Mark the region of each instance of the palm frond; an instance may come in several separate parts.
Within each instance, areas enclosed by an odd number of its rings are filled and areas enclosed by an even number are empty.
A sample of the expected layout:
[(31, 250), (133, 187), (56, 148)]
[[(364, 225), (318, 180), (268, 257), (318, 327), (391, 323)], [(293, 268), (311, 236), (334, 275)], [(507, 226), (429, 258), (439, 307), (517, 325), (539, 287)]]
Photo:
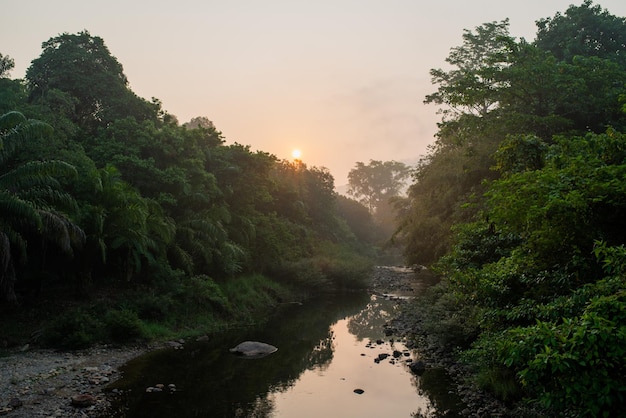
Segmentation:
[(27, 121), (27, 118), (21, 113), (17, 111), (11, 111), (4, 114), (0, 115), (0, 134), (5, 131), (12, 129), (21, 124)]
[(27, 120), (24, 115), (18, 112), (10, 112), (0, 116), (0, 163), (3, 163), (8, 157), (12, 156), (17, 148), (22, 144), (32, 138), (49, 135), (52, 131), (52, 127), (47, 123), (35, 120)]
[(7, 235), (2, 231), (0, 231), (0, 275), (4, 273), (8, 268), (11, 261), (11, 247), (9, 239)]
[(56, 211), (59, 209), (69, 213), (78, 213), (78, 204), (70, 194), (51, 188), (45, 188), (35, 187), (19, 193), (18, 197), (21, 199), (32, 203), (35, 208), (46, 210)]
[(14, 223), (19, 224), (31, 224), (37, 229), (41, 228), (42, 222), (40, 215), (36, 208), (32, 203), (4, 190), (0, 189), (0, 215), (5, 220), (13, 220)]
[(86, 237), (84, 231), (61, 214), (49, 211), (40, 211), (40, 215), (43, 221), (43, 235), (55, 245), (67, 254), (73, 255), (73, 248), (81, 248), (85, 245)]

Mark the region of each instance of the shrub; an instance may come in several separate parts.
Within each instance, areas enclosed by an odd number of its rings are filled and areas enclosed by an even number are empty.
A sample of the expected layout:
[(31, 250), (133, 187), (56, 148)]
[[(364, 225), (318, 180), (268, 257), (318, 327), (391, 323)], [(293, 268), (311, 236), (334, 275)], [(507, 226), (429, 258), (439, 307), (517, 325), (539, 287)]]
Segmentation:
[(111, 339), (116, 342), (126, 342), (143, 336), (142, 328), (142, 321), (138, 318), (137, 313), (128, 309), (122, 309), (118, 310), (113, 310), (108, 312), (105, 317), (106, 331)]
[(68, 349), (78, 349), (85, 348), (100, 340), (103, 334), (103, 324), (88, 312), (81, 309), (73, 309), (67, 311), (55, 319), (44, 331), (42, 336), (42, 340), (45, 345)]
[(219, 285), (214, 282), (209, 276), (203, 275), (198, 275), (186, 279), (183, 283), (182, 293), (178, 296), (182, 298), (181, 302), (187, 305), (187, 310), (195, 311), (200, 310), (213, 310), (220, 313), (229, 313), (231, 310), (229, 302), (223, 293)]

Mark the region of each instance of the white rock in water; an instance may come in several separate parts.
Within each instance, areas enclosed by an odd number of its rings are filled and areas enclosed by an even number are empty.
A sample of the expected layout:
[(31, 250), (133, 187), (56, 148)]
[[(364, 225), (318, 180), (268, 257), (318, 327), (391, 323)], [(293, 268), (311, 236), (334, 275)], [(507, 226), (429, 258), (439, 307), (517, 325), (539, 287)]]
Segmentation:
[(258, 358), (266, 356), (275, 352), (279, 349), (272, 345), (260, 342), (250, 341), (246, 341), (239, 344), (235, 347), (230, 349), (230, 352), (244, 356), (248, 358)]

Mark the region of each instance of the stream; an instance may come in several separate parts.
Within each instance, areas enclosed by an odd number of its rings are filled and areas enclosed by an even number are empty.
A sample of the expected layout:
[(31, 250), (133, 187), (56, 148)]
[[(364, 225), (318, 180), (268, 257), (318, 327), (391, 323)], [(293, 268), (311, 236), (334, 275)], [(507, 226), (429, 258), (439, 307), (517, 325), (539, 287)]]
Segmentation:
[[(109, 388), (119, 394), (113, 410), (117, 417), (317, 417), (458, 417), (462, 408), (459, 398), (451, 391), (451, 381), (443, 370), (428, 369), (420, 376), (413, 374), (407, 365), (419, 358), (419, 353), (407, 348), (401, 336), (385, 335), (384, 324), (395, 316), (400, 308), (398, 298), (363, 292), (339, 295), (307, 301), (304, 305), (289, 305), (267, 323), (261, 326), (224, 332), (206, 341), (185, 342), (183, 349), (167, 348), (150, 352), (131, 361), (122, 368), (123, 378)], [(248, 359), (233, 355), (228, 349), (246, 340), (266, 342), (278, 347), (278, 351), (266, 357), (255, 359)]]

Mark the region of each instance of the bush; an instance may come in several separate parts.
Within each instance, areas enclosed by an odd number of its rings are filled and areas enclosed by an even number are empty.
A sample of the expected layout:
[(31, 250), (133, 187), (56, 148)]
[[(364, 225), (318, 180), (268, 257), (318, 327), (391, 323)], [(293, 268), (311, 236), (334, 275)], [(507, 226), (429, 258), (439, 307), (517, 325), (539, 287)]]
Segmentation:
[(139, 319), (144, 320), (162, 321), (166, 319), (169, 313), (173, 310), (174, 302), (170, 296), (149, 294), (140, 297), (135, 303)]
[(142, 328), (143, 329), (142, 322), (137, 315), (137, 313), (128, 309), (122, 309), (120, 310), (112, 310), (106, 314), (105, 319), (106, 330), (109, 337), (116, 342), (127, 342), (143, 336)]
[(81, 309), (73, 309), (67, 311), (55, 319), (44, 331), (42, 335), (42, 341), (44, 345), (57, 347), (67, 349), (80, 349), (88, 347), (101, 339), (103, 334), (103, 324), (99, 321), (90, 313)]
[(232, 311), (228, 300), (223, 293), (219, 285), (212, 280), (209, 276), (203, 275), (197, 275), (184, 280), (183, 287), (179, 296), (180, 301), (184, 304), (187, 312), (204, 311), (208, 311), (212, 310), (219, 313), (226, 314)]

